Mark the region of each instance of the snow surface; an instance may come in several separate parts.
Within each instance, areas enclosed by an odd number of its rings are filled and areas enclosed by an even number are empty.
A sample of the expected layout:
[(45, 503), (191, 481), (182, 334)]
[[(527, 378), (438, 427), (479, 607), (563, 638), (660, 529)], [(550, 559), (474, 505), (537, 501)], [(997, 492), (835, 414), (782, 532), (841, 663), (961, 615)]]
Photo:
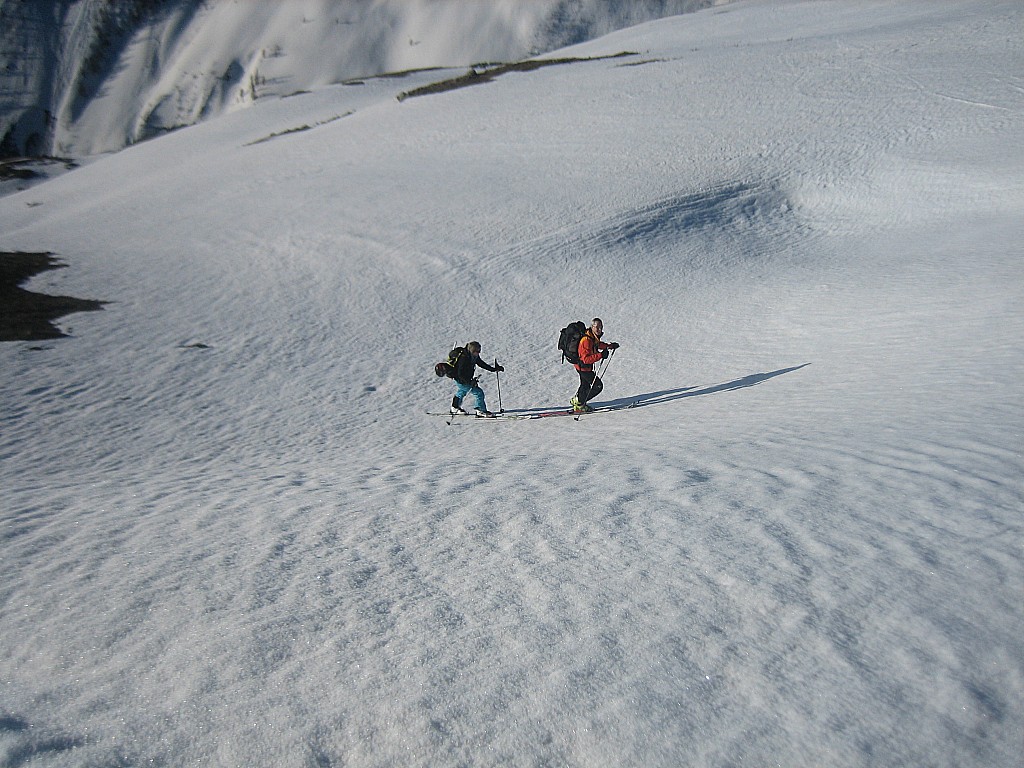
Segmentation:
[[(446, 73), (373, 80), (267, 102), (127, 149), (0, 201), (1, 250), (52, 251), (70, 266), (33, 279), (32, 290), (111, 301), (104, 311), (65, 317), (70, 340), (0, 344), (0, 765), (429, 766), (1020, 766), (1024, 736), (1024, 402), (1024, 265), (1024, 9), (1018, 1), (745, 2), (627, 29), (551, 56), (635, 55), (508, 73), (486, 84), (398, 101), (395, 97)], [(499, 383), (505, 409), (565, 405), (577, 384), (553, 347), (562, 324), (599, 315), (621, 348), (608, 364), (601, 402), (641, 401), (638, 409), (584, 418), (453, 424), (423, 414), (447, 406), (452, 389), (431, 372), (452, 344), (475, 339), (507, 368)], [(495, 379), (482, 373), (491, 407), (498, 407)]]

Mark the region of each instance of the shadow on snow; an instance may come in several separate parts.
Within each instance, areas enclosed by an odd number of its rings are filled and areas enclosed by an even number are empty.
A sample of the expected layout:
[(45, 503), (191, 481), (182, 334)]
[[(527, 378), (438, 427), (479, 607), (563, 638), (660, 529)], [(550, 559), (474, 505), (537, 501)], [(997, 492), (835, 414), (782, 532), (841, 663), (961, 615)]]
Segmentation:
[(758, 385), (775, 377), (796, 371), (810, 364), (806, 363), (802, 365), (761, 373), (752, 374), (732, 381), (700, 388), (694, 387), (685, 387), (625, 397), (603, 403), (601, 404), (614, 407), (628, 405), (633, 402), (633, 407), (641, 407), (666, 403), (692, 397), (709, 395), (746, 388)]
[[(682, 387), (629, 396), (607, 401), (592, 401), (596, 407), (618, 407), (629, 406), (637, 408), (667, 403), (693, 397), (704, 396), (756, 386), (773, 378), (799, 370), (811, 364), (806, 363), (801, 365), (767, 372), (753, 374), (731, 381), (705, 387)], [(560, 405), (531, 409), (513, 409), (508, 412), (530, 413), (556, 410)]]

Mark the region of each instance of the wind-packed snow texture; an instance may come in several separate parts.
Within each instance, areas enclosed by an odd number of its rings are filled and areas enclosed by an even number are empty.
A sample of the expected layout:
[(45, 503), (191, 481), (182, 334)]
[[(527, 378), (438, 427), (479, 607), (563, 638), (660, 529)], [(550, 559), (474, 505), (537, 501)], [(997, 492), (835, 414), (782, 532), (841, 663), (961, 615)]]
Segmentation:
[[(312, 88), (139, 144), (0, 201), (0, 251), (50, 251), (70, 266), (33, 279), (32, 290), (109, 301), (103, 311), (65, 317), (68, 340), (0, 344), (0, 765), (9, 766), (1019, 766), (1024, 735), (1024, 350), (1024, 9), (1018, 1), (811, 2), (743, 2), (632, 27), (548, 56), (596, 59), (509, 73), (473, 87), (397, 100), (398, 95), (465, 70)], [(452, 386), (431, 371), (453, 345), (475, 339), (502, 364), (501, 405), (507, 409), (566, 406), (578, 379), (554, 349), (559, 327), (599, 315), (619, 349), (608, 363), (601, 403), (639, 401), (640, 407), (586, 418), (452, 423), (423, 413), (448, 407)], [(495, 376), (480, 374), (491, 408), (499, 407)]]
[(0, 155), (87, 155), (119, 150), (126, 145), (268, 99), (357, 78), (410, 69), (515, 60), (595, 37), (622, 27), (714, 5), (714, 0), (91, 0), (0, 0)]

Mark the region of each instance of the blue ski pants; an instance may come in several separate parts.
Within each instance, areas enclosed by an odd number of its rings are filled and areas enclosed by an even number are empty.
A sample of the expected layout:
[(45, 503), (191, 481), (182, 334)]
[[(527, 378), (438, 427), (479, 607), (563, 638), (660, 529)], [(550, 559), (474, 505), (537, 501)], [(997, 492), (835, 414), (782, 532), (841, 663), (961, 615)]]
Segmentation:
[(476, 409), (483, 411), (487, 411), (484, 392), (479, 386), (470, 384), (463, 384), (456, 381), (456, 392), (455, 396), (461, 403), (467, 394), (473, 395), (476, 401)]

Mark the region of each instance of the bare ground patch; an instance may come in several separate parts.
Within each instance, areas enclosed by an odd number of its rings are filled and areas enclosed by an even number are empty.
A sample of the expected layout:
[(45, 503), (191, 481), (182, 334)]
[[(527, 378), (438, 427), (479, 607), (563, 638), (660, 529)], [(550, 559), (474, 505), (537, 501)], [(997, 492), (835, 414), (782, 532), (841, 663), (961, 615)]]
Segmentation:
[(54, 296), (32, 292), (19, 287), (29, 278), (41, 272), (66, 266), (48, 253), (0, 252), (0, 341), (29, 341), (66, 337), (53, 323), (58, 318), (76, 312), (100, 310), (106, 302), (65, 296)]
[(533, 59), (519, 62), (500, 64), (479, 64), (474, 66), (464, 75), (424, 86), (399, 94), (397, 98), (400, 102), (413, 97), (440, 93), (489, 82), (502, 75), (512, 72), (529, 72), (546, 67), (574, 63), (605, 60), (639, 55), (635, 53), (625, 51), (615, 54), (597, 57), (545, 59)]

